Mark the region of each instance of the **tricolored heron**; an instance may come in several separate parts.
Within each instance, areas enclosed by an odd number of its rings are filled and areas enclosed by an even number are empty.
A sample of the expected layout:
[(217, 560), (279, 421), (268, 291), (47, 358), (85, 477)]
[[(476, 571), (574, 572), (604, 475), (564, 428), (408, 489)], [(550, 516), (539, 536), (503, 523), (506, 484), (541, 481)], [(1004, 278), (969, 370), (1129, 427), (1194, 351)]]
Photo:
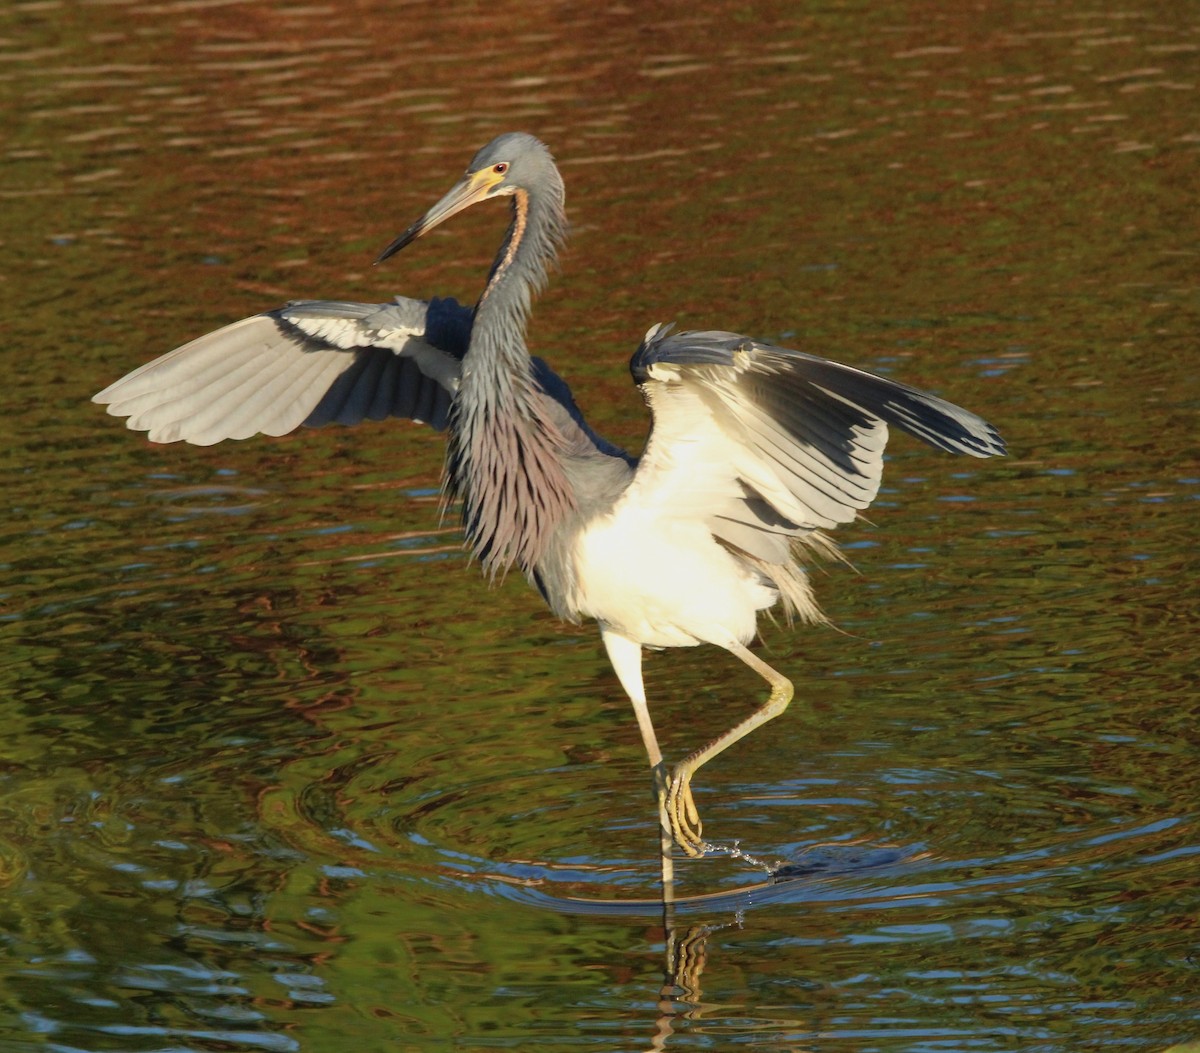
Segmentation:
[[(673, 333), (670, 326), (653, 326), (631, 359), (630, 369), (654, 420), (643, 454), (634, 458), (590, 430), (564, 382), (526, 347), (526, 316), (565, 235), (564, 187), (549, 150), (530, 134), (502, 134), (477, 153), (460, 182), (381, 253), (380, 262), (464, 208), (494, 198), (510, 199), (511, 222), (474, 311), (447, 299), (370, 304), (304, 300), (228, 325), (141, 367), (94, 396), (154, 442), (186, 441), (201, 445), (337, 421), (346, 425), (398, 415), (449, 429), (444, 491), (460, 502), (467, 543), (488, 575), (518, 566), (560, 618), (574, 623), (594, 618), (617, 676), (631, 700), (655, 776), (666, 854), (672, 840), (689, 855), (702, 854), (701, 824), (689, 785), (697, 769), (788, 706), (792, 683), (748, 649), (759, 612), (780, 603), (786, 616), (822, 622), (801, 555), (837, 551), (822, 531), (852, 520), (878, 493), (889, 424), (947, 452), (985, 457), (1004, 453), (1004, 444), (991, 424), (940, 398), (854, 368), (723, 331)], [(720, 645), (764, 678), (771, 689), (766, 703), (666, 773), (647, 705), (641, 669), (642, 650), (703, 644)]]

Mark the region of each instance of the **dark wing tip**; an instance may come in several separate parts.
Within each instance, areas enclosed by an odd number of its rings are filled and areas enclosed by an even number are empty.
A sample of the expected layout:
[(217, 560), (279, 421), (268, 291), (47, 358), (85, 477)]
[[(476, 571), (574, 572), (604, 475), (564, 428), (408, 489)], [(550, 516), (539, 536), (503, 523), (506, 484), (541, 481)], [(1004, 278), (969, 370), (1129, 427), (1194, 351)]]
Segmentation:
[(849, 405), (946, 452), (983, 458), (1004, 455), (1008, 449), (997, 429), (983, 418), (938, 396), (881, 376), (809, 354), (768, 344), (737, 334), (719, 331), (674, 332), (670, 324), (651, 327), (629, 363), (634, 380), (641, 385), (651, 378), (654, 365), (697, 366), (726, 366), (779, 377), (782, 389), (799, 382), (803, 388), (828, 400)]

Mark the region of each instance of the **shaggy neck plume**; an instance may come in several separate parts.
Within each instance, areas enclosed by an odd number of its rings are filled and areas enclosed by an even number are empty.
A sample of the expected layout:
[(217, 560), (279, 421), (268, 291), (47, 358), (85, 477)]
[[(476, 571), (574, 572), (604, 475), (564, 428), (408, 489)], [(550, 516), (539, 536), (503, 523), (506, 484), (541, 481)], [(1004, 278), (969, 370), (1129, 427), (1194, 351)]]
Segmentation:
[[(531, 576), (555, 529), (576, 506), (561, 462), (563, 440), (547, 411), (548, 400), (535, 381), (524, 335), (532, 295), (542, 286), (561, 231), (561, 202), (543, 216), (525, 192), (519, 191), (513, 196), (512, 221), (476, 310), (470, 344), (462, 364), (462, 380), (455, 407), (447, 459), (448, 489), (462, 501), (464, 528), (473, 553), (492, 577), (515, 564)], [(531, 229), (539, 233), (536, 239), (525, 236)]]

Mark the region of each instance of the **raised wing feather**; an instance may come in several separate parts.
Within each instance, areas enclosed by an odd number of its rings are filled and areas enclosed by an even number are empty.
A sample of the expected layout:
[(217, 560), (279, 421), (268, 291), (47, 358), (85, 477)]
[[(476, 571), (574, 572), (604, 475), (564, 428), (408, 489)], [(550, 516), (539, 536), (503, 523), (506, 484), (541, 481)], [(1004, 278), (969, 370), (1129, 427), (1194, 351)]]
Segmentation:
[(872, 501), (878, 492), (889, 423), (943, 450), (980, 457), (1002, 454), (1005, 446), (994, 428), (976, 415), (928, 393), (847, 366), (724, 332), (671, 333), (668, 327), (655, 326), (631, 360), (631, 370), (654, 414), (654, 427), (633, 486), (672, 496), (686, 515), (708, 501), (714, 534), (769, 562), (784, 562), (789, 538), (849, 521)]
[(128, 417), (127, 427), (148, 432), (149, 440), (162, 443), (183, 440), (200, 446), (259, 434), (282, 435), (302, 425), (317, 426), (332, 422), (350, 425), (395, 416), (426, 422), (439, 430), (446, 427), (470, 333), (472, 312), (451, 300), (416, 301), (398, 298), (393, 304), (368, 304), (338, 301), (299, 301), (234, 323), (191, 342), (135, 370), (96, 395), (92, 401), (108, 405), (109, 414)]

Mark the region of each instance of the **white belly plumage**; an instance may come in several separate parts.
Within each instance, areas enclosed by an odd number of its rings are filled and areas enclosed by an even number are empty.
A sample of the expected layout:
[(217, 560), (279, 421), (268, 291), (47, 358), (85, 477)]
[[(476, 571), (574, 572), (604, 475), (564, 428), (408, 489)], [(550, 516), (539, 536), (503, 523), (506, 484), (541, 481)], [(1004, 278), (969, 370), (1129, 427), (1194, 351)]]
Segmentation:
[(579, 584), (576, 609), (629, 639), (650, 647), (674, 647), (710, 643), (725, 646), (730, 642), (747, 643), (755, 636), (757, 612), (777, 602), (778, 592), (716, 540), (700, 521), (658, 516), (624, 501), (610, 514), (596, 518), (585, 529), (575, 544), (574, 579)]

